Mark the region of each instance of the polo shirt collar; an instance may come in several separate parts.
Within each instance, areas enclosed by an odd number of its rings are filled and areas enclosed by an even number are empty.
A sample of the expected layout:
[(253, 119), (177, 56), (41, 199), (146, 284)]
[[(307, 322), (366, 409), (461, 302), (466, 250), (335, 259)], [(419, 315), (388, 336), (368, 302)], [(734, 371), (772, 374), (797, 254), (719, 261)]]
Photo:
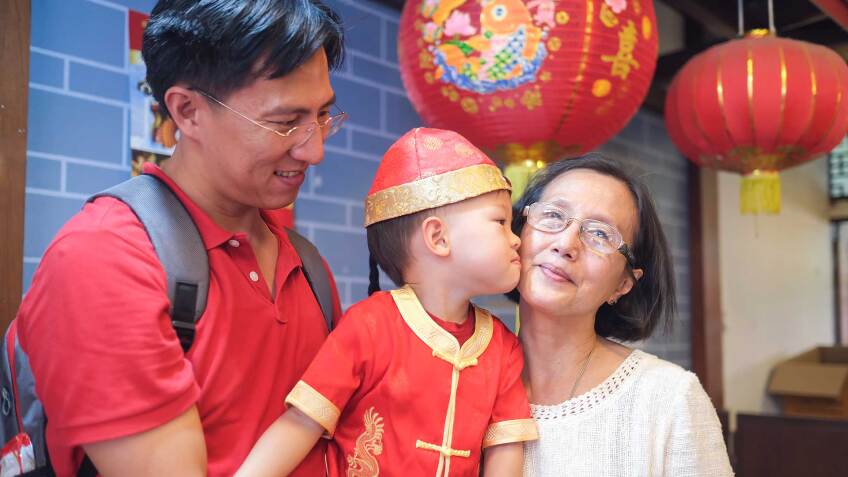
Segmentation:
[[(143, 166), (142, 173), (151, 175), (165, 182), (174, 192), (186, 208), (196, 225), (207, 251), (218, 247), (232, 239), (244, 239), (244, 233), (236, 233), (226, 230), (213, 221), (210, 216), (189, 198), (187, 194), (159, 167), (152, 163), (147, 163)], [(278, 270), (288, 270), (302, 264), (289, 240), (283, 224), (283, 220), (280, 211), (260, 210), (261, 215), (271, 230), (278, 238), (280, 245), (280, 253), (278, 259)]]

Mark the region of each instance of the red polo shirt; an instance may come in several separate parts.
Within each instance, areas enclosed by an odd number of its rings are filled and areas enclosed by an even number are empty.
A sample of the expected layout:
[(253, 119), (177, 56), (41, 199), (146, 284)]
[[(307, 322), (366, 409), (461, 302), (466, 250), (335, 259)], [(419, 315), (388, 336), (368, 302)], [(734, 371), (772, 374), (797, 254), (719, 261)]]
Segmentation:
[[(224, 230), (186, 196), (158, 167), (148, 165), (143, 172), (165, 179), (185, 205), (198, 227), (209, 256), (210, 280), (207, 307), (199, 323), (192, 349), (184, 355), (170, 322), (165, 273), (140, 222), (126, 205), (109, 197), (88, 204), (61, 229), (45, 253), (17, 316), (20, 344), (29, 355), (36, 383), (49, 420), (47, 440), (53, 465), (60, 477), (74, 475), (83, 455), (80, 445), (139, 433), (166, 423), (196, 404), (204, 428), (210, 476), (232, 476), (262, 432), (284, 411), (284, 399), (308, 366), (328, 333), (321, 312), (302, 271), (301, 262), (274, 212), (263, 210), (263, 217), (279, 243), (274, 295), (270, 294), (247, 235)], [(313, 450), (293, 475), (313, 477), (324, 474), (323, 442)], [(333, 282), (335, 318), (341, 313)]]

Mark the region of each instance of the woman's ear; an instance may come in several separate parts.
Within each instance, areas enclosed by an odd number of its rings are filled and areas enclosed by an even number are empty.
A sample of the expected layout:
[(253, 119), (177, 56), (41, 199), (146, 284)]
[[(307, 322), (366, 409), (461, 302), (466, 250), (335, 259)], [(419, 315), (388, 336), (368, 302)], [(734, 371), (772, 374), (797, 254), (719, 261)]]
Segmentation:
[(429, 216), (420, 224), (420, 230), (425, 245), (428, 250), (435, 255), (441, 257), (446, 257), (450, 255), (450, 243), (447, 232), (448, 227), (445, 221), (441, 218), (437, 216)]
[(613, 304), (619, 300), (623, 296), (630, 292), (636, 283), (633, 279), (634, 276), (637, 282), (642, 277), (644, 273), (642, 269), (633, 269), (632, 272), (633, 276), (631, 278), (630, 274), (625, 274), (613, 295), (609, 298), (608, 303)]
[[(198, 115), (199, 103), (204, 100), (199, 93), (190, 89), (180, 86), (173, 86), (166, 91), (164, 98), (170, 116), (179, 130), (182, 136), (195, 137), (198, 129)], [(208, 109), (208, 104), (202, 106)]]

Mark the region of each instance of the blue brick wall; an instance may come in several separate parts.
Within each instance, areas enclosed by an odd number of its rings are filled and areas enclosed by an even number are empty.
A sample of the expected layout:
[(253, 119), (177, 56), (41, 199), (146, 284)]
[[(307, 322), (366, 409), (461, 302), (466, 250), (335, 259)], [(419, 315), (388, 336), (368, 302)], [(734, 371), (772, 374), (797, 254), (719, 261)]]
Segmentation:
[[(30, 63), (29, 124), (25, 222), (24, 290), (28, 288), (43, 251), (60, 227), (79, 209), (86, 197), (129, 177), (129, 110), (127, 9), (150, 13), (156, 0), (33, 0)], [(364, 297), (367, 286), (367, 265), (362, 202), (383, 151), (405, 130), (418, 124), (418, 117), (405, 99), (399, 73), (395, 43), (399, 13), (369, 1), (336, 0), (327, 2), (343, 16), (348, 36), (348, 57), (341, 71), (331, 77), (341, 107), (352, 116), (347, 128), (328, 142), (325, 163), (311, 171), (296, 206), (297, 226), (319, 245), (336, 275), (342, 300), (346, 306)]]
[(691, 365), (691, 318), (689, 260), (689, 227), (687, 162), (674, 147), (666, 132), (662, 117), (654, 113), (643, 111), (636, 115), (617, 136), (600, 148), (601, 152), (629, 164), (647, 185), (651, 191), (659, 217), (670, 245), (675, 272), (677, 288), (678, 315), (669, 332), (656, 331), (655, 336), (637, 346), (689, 369)]
[[(77, 211), (88, 195), (129, 177), (128, 151), (127, 8), (149, 12), (156, 0), (33, 0), (29, 127), (25, 233), (24, 286), (26, 290), (45, 247), (62, 224)], [(400, 80), (396, 43), (399, 13), (367, 0), (327, 0), (328, 4), (342, 15), (348, 36), (348, 57), (344, 66), (331, 77), (341, 108), (351, 115), (346, 127), (326, 145), (326, 160), (310, 171), (296, 205), (297, 227), (316, 243), (328, 261), (336, 277), (345, 307), (367, 296), (367, 260), (362, 203), (383, 152), (400, 135), (421, 122), (406, 97)], [(686, 366), (689, 362), (688, 220), (686, 205), (686, 165), (669, 141), (659, 116), (641, 112), (620, 134), (601, 149), (610, 155), (634, 164), (642, 170), (652, 190), (672, 245), (677, 269), (681, 318), (671, 334), (645, 343), (646, 348)], [(499, 296), (480, 300), (510, 323), (514, 308)]]

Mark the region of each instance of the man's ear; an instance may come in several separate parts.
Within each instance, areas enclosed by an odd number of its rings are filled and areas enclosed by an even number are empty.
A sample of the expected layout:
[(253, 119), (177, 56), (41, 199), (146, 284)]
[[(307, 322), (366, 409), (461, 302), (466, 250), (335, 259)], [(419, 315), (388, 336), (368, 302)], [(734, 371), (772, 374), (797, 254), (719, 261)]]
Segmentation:
[(179, 130), (181, 136), (185, 136), (195, 138), (198, 132), (198, 110), (201, 108), (209, 109), (209, 104), (199, 104), (206, 100), (197, 92), (182, 86), (172, 86), (165, 93), (164, 100), (170, 116)]
[(419, 229), (421, 233), (425, 245), (428, 250), (435, 255), (441, 257), (447, 257), (450, 253), (450, 243), (447, 231), (448, 226), (444, 220), (437, 216), (428, 216), (421, 224)]

